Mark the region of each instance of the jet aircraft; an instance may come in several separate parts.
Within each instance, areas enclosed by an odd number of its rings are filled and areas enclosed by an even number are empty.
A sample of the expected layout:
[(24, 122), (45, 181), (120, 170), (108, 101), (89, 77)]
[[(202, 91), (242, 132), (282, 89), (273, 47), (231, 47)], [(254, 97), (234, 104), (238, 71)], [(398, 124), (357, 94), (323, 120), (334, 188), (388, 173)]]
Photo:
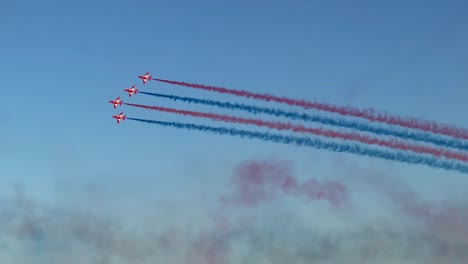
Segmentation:
[(135, 86), (134, 84), (131, 88), (125, 89), (123, 90), (129, 93), (129, 97), (132, 97), (133, 94), (137, 94), (138, 93), (138, 89), (135, 88)]
[(151, 81), (152, 77), (152, 76), (149, 75), (149, 72), (145, 73), (144, 75), (140, 76), (137, 77), (141, 79), (142, 79), (144, 85), (145, 84), (146, 84), (147, 81)]
[(125, 120), (126, 119), (126, 115), (125, 114), (124, 116), (122, 111), (119, 115), (111, 116), (116, 119), (117, 123), (119, 124), (121, 120)]
[(121, 106), (123, 102), (120, 98), (120, 96), (118, 97), (114, 100), (109, 101), (109, 103), (113, 104), (114, 109), (118, 106), (116, 105), (120, 105)]

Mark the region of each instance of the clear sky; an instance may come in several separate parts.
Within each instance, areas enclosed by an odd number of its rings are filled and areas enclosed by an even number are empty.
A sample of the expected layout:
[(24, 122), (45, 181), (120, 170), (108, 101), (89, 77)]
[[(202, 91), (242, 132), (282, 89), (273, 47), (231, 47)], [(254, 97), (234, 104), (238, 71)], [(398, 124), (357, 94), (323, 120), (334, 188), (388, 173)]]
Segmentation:
[[(100, 212), (99, 217), (108, 218), (105, 208), (122, 215), (136, 215), (120, 219), (126, 227), (133, 221), (149, 221), (148, 209), (160, 203), (178, 203), (193, 209), (194, 205), (211, 208), (219, 195), (229, 190), (232, 170), (244, 160), (277, 158), (292, 161), (299, 179), (341, 180), (349, 184), (350, 193), (360, 193), (350, 171), (377, 170), (409, 186), (427, 199), (465, 199), (467, 176), (459, 173), (331, 152), (168, 128), (126, 121), (118, 125), (111, 116), (123, 110), (129, 117), (196, 122), (200, 120), (127, 107), (114, 109), (107, 101), (119, 96), (126, 102), (172, 106), (185, 109), (217, 111), (206, 107), (170, 102), (142, 95), (129, 98), (122, 90), (134, 84), (142, 91), (169, 93), (217, 100), (255, 103), (247, 100), (153, 82), (143, 86), (136, 76), (150, 71), (153, 77), (208, 84), (365, 108), (372, 107), (392, 113), (417, 117), (468, 127), (466, 98), (468, 93), (468, 1), (438, 1), (314, 1), (310, 0), (270, 1), (150, 1), (146, 0), (124, 1), (49, 1), (3, 1), (0, 5), (0, 72), (2, 91), (0, 134), (0, 194), (7, 198), (15, 185), (20, 184), (33, 201), (44, 201), (48, 209), (63, 206), (74, 211), (83, 208)], [(0, 257), (18, 263), (29, 263), (27, 257), (37, 253), (15, 251), (0, 240)], [(355, 198), (352, 208), (379, 208), (379, 204)], [(230, 254), (230, 261), (235, 264), (244, 254), (240, 243)], [(335, 221), (337, 217), (334, 213), (324, 214), (313, 221)], [(353, 214), (367, 215), (357, 209)], [(370, 216), (361, 221), (373, 222)], [(190, 225), (180, 219), (182, 227)], [(166, 216), (166, 222), (176, 221)], [(310, 210), (299, 206), (298, 210)]]

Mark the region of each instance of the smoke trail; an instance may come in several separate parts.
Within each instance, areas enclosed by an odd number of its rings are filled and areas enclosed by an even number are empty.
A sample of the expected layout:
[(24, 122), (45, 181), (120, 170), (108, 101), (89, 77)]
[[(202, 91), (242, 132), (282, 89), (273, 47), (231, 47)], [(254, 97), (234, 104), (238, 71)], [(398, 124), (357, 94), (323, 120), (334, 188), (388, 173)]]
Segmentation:
[(407, 150), (420, 153), (430, 154), (439, 157), (443, 157), (468, 162), (468, 156), (461, 153), (452, 152), (442, 149), (435, 149), (430, 147), (408, 144), (395, 140), (383, 140), (353, 133), (344, 133), (331, 130), (327, 130), (319, 128), (307, 128), (301, 125), (293, 125), (289, 123), (284, 123), (265, 121), (261, 120), (222, 115), (209, 113), (205, 113), (193, 111), (181, 110), (156, 106), (149, 106), (127, 103), (123, 103), (126, 105), (147, 109), (196, 117), (206, 118), (233, 123), (248, 124), (280, 130), (290, 130), (296, 132), (308, 133), (316, 135), (347, 140), (357, 141), (362, 143), (381, 146), (396, 149), (407, 151)]
[(320, 182), (312, 178), (301, 184), (294, 175), (288, 163), (281, 160), (250, 160), (241, 163), (236, 170), (233, 179), (235, 190), (231, 197), (223, 197), (225, 201), (231, 201), (244, 206), (254, 206), (258, 204), (262, 201), (271, 198), (277, 189), (287, 194), (297, 196), (304, 195), (311, 200), (327, 200), (333, 207), (338, 207), (344, 203), (348, 198), (348, 191), (346, 187), (343, 183), (336, 181), (330, 181)]
[[(0, 230), (1, 244), (0, 263), (31, 264), (45, 264), (56, 263), (79, 264), (85, 263), (102, 264), (118, 263), (123, 264), (176, 263), (207, 264), (216, 259), (218, 264), (263, 263), (350, 263), (461, 264), (468, 259), (467, 242), (455, 239), (438, 226), (426, 227), (423, 222), (414, 224), (387, 207), (394, 215), (386, 221), (367, 216), (364, 222), (360, 215), (367, 215), (366, 210), (343, 214), (336, 212), (332, 215), (319, 207), (290, 212), (289, 205), (273, 204), (276, 210), (263, 211), (226, 213), (232, 224), (228, 229), (221, 229), (211, 225), (205, 216), (204, 203), (197, 203), (195, 199), (174, 206), (174, 202), (154, 203), (151, 195), (146, 199), (136, 199), (128, 209), (124, 203), (116, 209), (119, 213), (117, 218), (108, 210), (95, 205), (78, 204), (60, 208), (54, 203), (43, 203), (26, 194), (22, 198), (11, 197), (4, 192), (0, 201)], [(137, 208), (151, 207), (154, 213), (149, 214), (143, 210), (133, 210)], [(111, 182), (102, 182), (110, 188), (114, 187)], [(80, 192), (78, 198), (88, 199)], [(343, 220), (347, 228), (340, 227)], [(247, 223), (246, 218), (253, 219)]]
[(440, 168), (448, 170), (452, 170), (468, 174), (468, 166), (458, 163), (440, 160), (435, 157), (429, 157), (399, 152), (395, 153), (361, 146), (356, 144), (340, 144), (332, 142), (325, 142), (319, 139), (313, 139), (304, 137), (286, 136), (278, 134), (265, 133), (252, 131), (243, 130), (232, 128), (205, 126), (188, 123), (170, 122), (132, 118), (127, 118), (127, 120), (131, 120), (164, 126), (174, 127), (183, 129), (205, 131), (221, 135), (228, 134), (228, 135), (260, 139), (265, 141), (269, 141), (286, 144), (294, 144), (300, 146), (306, 146), (320, 149), (324, 149), (336, 152), (346, 152), (359, 155), (379, 158), (387, 160), (398, 161), (410, 164), (423, 164), (431, 167)]
[(373, 109), (360, 109), (353, 107), (340, 107), (325, 103), (321, 103), (275, 96), (268, 94), (260, 94), (242, 90), (237, 90), (220, 87), (198, 84), (160, 79), (152, 78), (155, 80), (175, 85), (227, 94), (266, 101), (270, 101), (301, 107), (305, 109), (315, 109), (315, 110), (331, 112), (345, 116), (351, 116), (366, 119), (373, 122), (378, 122), (426, 131), (464, 139), (468, 139), (468, 129), (446, 124), (438, 124), (433, 121), (424, 120), (413, 118), (406, 118), (400, 117), (383, 112), (378, 113)]
[(455, 139), (449, 138), (445, 138), (435, 135), (427, 133), (421, 133), (414, 131), (401, 131), (394, 129), (374, 126), (365, 123), (352, 121), (352, 120), (329, 118), (317, 115), (301, 114), (295, 112), (291, 112), (278, 109), (258, 107), (249, 105), (235, 103), (223, 102), (212, 100), (194, 98), (145, 92), (140, 92), (140, 93), (153, 96), (186, 102), (207, 105), (234, 110), (240, 110), (256, 114), (265, 114), (280, 117), (284, 117), (296, 120), (300, 120), (321, 123), (327, 125), (343, 127), (364, 131), (387, 136), (393, 136), (411, 140), (427, 142), (446, 147), (456, 148), (462, 150), (468, 150), (468, 143)]
[(405, 214), (415, 218), (420, 219), (429, 224), (431, 230), (448, 233), (451, 239), (459, 238), (468, 242), (468, 212), (466, 204), (462, 205), (453, 200), (430, 201), (424, 201), (418, 193), (384, 172), (375, 169), (371, 170), (355, 169), (351, 176), (353, 180), (360, 179), (374, 187), (382, 194), (391, 199), (399, 208)]
[(253, 209), (266, 202), (270, 202), (275, 201), (278, 197), (283, 195), (291, 197), (304, 198), (309, 202), (321, 200), (327, 202), (335, 209), (341, 209), (350, 202), (348, 188), (342, 182), (332, 180), (324, 181), (320, 181), (314, 178), (310, 178), (302, 183), (300, 183), (294, 172), (293, 165), (290, 161), (279, 159), (256, 159), (242, 161), (235, 169), (230, 182), (234, 189), (231, 193), (220, 196), (218, 200), (220, 206), (210, 214), (212, 219), (217, 227), (223, 230), (228, 230), (232, 223), (229, 216), (238, 209), (248, 208)]

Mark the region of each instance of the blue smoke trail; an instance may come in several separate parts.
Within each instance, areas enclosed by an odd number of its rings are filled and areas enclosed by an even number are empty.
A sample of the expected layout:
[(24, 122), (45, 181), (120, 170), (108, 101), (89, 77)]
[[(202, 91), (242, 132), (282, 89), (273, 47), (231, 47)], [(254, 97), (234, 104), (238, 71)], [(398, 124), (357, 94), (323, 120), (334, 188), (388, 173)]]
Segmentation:
[(300, 146), (306, 146), (320, 149), (324, 149), (336, 152), (347, 152), (360, 155), (380, 158), (388, 160), (397, 161), (412, 164), (423, 164), (431, 167), (440, 168), (448, 170), (453, 170), (468, 174), (468, 166), (458, 163), (440, 160), (435, 157), (429, 157), (399, 152), (392, 152), (364, 147), (356, 144), (342, 144), (331, 142), (325, 142), (317, 138), (313, 138), (289, 136), (284, 136), (279, 134), (275, 134), (251, 131), (243, 130), (232, 128), (206, 126), (187, 123), (170, 122), (132, 118), (127, 118), (127, 120), (131, 120), (164, 126), (169, 126), (184, 129), (204, 131), (210, 132), (223, 135), (226, 134), (236, 136), (260, 139), (266, 141), (272, 141), (277, 143), (290, 144), (294, 144)]
[(393, 136), (418, 141), (430, 143), (441, 146), (454, 148), (462, 150), (468, 151), (468, 143), (460, 140), (454, 139), (443, 138), (439, 136), (431, 134), (412, 131), (404, 131), (381, 127), (372, 126), (372, 125), (339, 118), (329, 118), (317, 115), (301, 114), (277, 109), (257, 107), (248, 105), (210, 100), (162, 94), (145, 92), (140, 92), (140, 93), (153, 96), (170, 99), (175, 101), (180, 100), (185, 102), (215, 106), (222, 108), (234, 110), (240, 110), (256, 114), (266, 114), (278, 117), (284, 117), (292, 119), (319, 123), (327, 125), (349, 128), (373, 133), (388, 136)]

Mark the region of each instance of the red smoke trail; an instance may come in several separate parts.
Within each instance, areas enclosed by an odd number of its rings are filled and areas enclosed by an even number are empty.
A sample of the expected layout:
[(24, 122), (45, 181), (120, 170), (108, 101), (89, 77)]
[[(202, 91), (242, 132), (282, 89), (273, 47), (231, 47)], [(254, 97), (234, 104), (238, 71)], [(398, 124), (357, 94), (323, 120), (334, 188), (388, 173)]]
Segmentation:
[[(346, 187), (343, 183), (336, 181), (330, 181), (320, 182), (314, 179), (310, 179), (300, 184), (294, 174), (292, 163), (288, 161), (272, 159), (273, 160), (250, 160), (240, 163), (236, 168), (232, 178), (233, 192), (227, 195), (224, 195), (219, 198), (219, 208), (212, 212), (212, 216), (219, 230), (227, 231), (232, 228), (230, 216), (237, 208), (253, 208), (265, 202), (274, 200), (278, 194), (282, 194), (299, 197), (301, 196), (305, 197), (310, 201), (321, 200), (326, 201), (335, 208), (343, 208), (349, 197), (348, 191)], [(249, 221), (243, 224), (249, 225)]]
[[(414, 191), (405, 185), (394, 180), (383, 172), (374, 170), (355, 172), (364, 175), (365, 181), (375, 187), (397, 204), (402, 212), (412, 217), (422, 219), (428, 223), (433, 229), (445, 232), (449, 232), (452, 237), (456, 236), (468, 242), (468, 226), (467, 222), (468, 218), (468, 211), (466, 206), (455, 205), (451, 202), (440, 201), (430, 202), (425, 201)], [(355, 174), (352, 179), (356, 179)]]
[(174, 109), (156, 106), (150, 106), (127, 103), (123, 103), (123, 104), (136, 107), (164, 112), (203, 118), (232, 123), (236, 123), (260, 126), (280, 130), (291, 130), (295, 132), (309, 133), (315, 135), (346, 140), (356, 141), (367, 144), (374, 145), (407, 151), (411, 151), (424, 154), (430, 154), (439, 157), (443, 157), (468, 162), (468, 155), (437, 148), (428, 147), (424, 146), (404, 143), (394, 139), (384, 140), (354, 133), (347, 133), (319, 128), (308, 128), (301, 125), (294, 125), (290, 123), (283, 123), (231, 116), (200, 112)]
[(241, 97), (252, 98), (265, 101), (271, 101), (301, 107), (305, 109), (312, 109), (334, 113), (346, 116), (351, 116), (366, 119), (372, 122), (377, 122), (400, 126), (408, 128), (418, 129), (423, 131), (436, 133), (463, 139), (468, 139), (468, 129), (457, 127), (453, 125), (437, 124), (436, 122), (411, 118), (404, 118), (390, 115), (386, 113), (378, 113), (373, 109), (367, 109), (363, 110), (352, 107), (341, 107), (323, 103), (312, 102), (303, 100), (293, 99), (266, 94), (260, 94), (247, 91), (230, 89), (220, 87), (197, 84), (175, 81), (152, 78), (158, 81), (176, 85), (216, 92), (220, 93), (229, 94)]
[(244, 206), (252, 207), (263, 201), (268, 200), (273, 198), (275, 191), (279, 190), (287, 194), (298, 196), (304, 195), (311, 200), (326, 200), (333, 206), (338, 207), (346, 201), (348, 197), (347, 189), (342, 183), (333, 181), (321, 183), (314, 179), (310, 179), (300, 185), (293, 174), (293, 172), (288, 162), (282, 161), (260, 161), (254, 160), (241, 163), (234, 174), (233, 182), (235, 186), (235, 193), (230, 197), (223, 197), (221, 202), (232, 202)]

